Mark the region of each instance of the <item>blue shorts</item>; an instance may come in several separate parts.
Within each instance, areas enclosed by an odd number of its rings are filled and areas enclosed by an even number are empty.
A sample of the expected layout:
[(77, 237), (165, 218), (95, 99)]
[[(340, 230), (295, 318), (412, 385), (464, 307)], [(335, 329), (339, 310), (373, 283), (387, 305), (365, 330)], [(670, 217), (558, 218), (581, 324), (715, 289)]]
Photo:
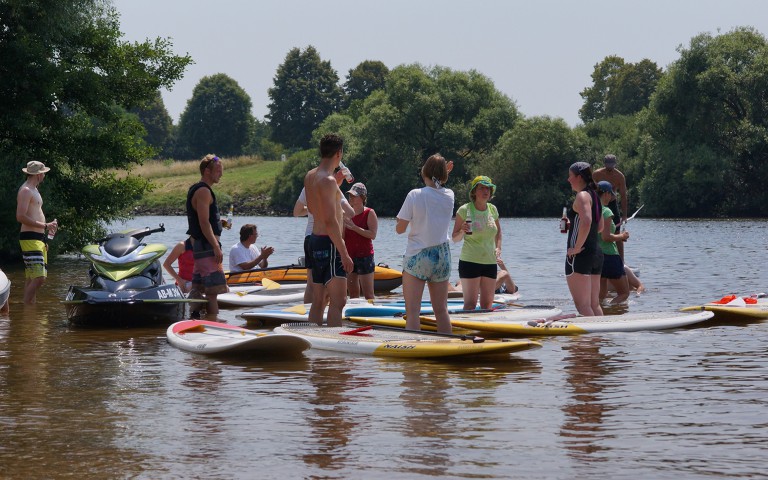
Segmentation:
[(356, 258), (352, 258), (354, 266), (353, 273), (360, 275), (374, 274), (375, 270), (374, 254), (369, 256)]
[(625, 273), (623, 262), (619, 255), (604, 255), (604, 258), (602, 270), (601, 277), (609, 279), (619, 279), (626, 274)]
[(459, 270), (459, 277), (469, 279), (483, 277), (491, 278), (495, 280), (497, 276), (497, 270), (498, 268), (496, 263), (492, 264), (483, 264), (459, 260), (458, 268)]
[(344, 271), (341, 259), (335, 246), (329, 236), (311, 234), (309, 242), (312, 264), (312, 269), (313, 283), (326, 284), (334, 278), (346, 278), (346, 272)]
[(451, 257), (449, 243), (447, 242), (442, 244), (425, 248), (414, 255), (409, 257), (404, 257), (404, 266), (403, 271), (423, 281), (434, 283), (448, 281), (450, 277), (451, 265)]
[(599, 275), (602, 273), (603, 255), (601, 250), (596, 252), (582, 252), (572, 258), (566, 257), (565, 268), (565, 275), (569, 276), (573, 273), (577, 273), (587, 275)]

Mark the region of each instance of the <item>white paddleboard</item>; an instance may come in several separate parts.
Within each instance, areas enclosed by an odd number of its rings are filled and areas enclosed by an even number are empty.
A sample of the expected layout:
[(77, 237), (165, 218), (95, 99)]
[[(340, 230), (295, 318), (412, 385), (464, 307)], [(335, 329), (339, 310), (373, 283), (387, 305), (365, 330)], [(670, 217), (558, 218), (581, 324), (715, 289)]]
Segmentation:
[(190, 352), (204, 354), (260, 354), (272, 356), (297, 354), (309, 348), (311, 343), (294, 336), (286, 335), (280, 335), (270, 332), (258, 332), (223, 323), (201, 320), (184, 320), (173, 324), (169, 326), (166, 333), (169, 343), (177, 348)]
[(271, 289), (261, 286), (241, 287), (243, 286), (231, 287), (229, 293), (217, 295), (217, 302), (222, 306), (233, 306), (237, 307), (250, 306), (262, 306), (276, 304), (288, 304), (303, 300), (306, 284), (287, 284), (275, 289)]
[(470, 330), (489, 332), (500, 334), (525, 335), (569, 335), (589, 333), (614, 332), (628, 332), (677, 328), (702, 322), (713, 317), (713, 312), (704, 311), (696, 313), (668, 312), (636, 313), (617, 315), (582, 317), (576, 317), (564, 319), (539, 319), (525, 320), (517, 319), (499, 320), (479, 320), (475, 318), (463, 317), (459, 318), (451, 317), (451, 322), (453, 326)]
[(400, 329), (383, 329), (383, 327), (320, 327), (306, 323), (289, 323), (276, 328), (275, 333), (293, 335), (308, 340), (314, 349), (356, 354), (405, 358), (427, 358), (509, 353), (542, 347), (539, 343), (530, 341), (488, 340), (473, 336), (445, 335), (436, 333), (407, 331)]

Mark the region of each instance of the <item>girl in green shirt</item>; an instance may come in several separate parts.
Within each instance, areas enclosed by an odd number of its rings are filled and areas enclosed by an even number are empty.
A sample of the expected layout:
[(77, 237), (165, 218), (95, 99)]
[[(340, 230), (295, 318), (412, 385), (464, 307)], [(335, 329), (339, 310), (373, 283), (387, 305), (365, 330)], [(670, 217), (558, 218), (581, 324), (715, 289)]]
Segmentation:
[(492, 308), (496, 285), (497, 269), (497, 260), (501, 255), (502, 236), (498, 211), (489, 201), (495, 193), (496, 187), (488, 176), (478, 176), (472, 181), (469, 195), (471, 202), (463, 205), (457, 210), (452, 237), (453, 242), (464, 240), (459, 262), (459, 272), (463, 293), (465, 310), (472, 310), (476, 308), (479, 294), (480, 300), (480, 308), (485, 309)]

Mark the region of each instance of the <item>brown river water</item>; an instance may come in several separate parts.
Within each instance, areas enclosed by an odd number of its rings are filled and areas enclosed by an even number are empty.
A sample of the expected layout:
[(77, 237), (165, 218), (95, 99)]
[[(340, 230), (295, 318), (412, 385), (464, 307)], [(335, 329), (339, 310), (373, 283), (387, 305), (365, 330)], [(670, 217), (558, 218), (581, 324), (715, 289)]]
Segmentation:
[[(383, 359), (313, 351), (291, 360), (209, 358), (177, 350), (166, 342), (164, 326), (135, 329), (79, 329), (68, 326), (61, 302), (70, 284), (86, 284), (87, 262), (70, 255), (54, 259), (36, 307), (21, 304), (23, 273), (17, 266), (2, 266), (13, 282), (10, 317), (0, 317), (0, 478), (150, 478), (324, 478), (501, 478), (596, 479), (765, 478), (768, 423), (768, 321), (712, 322), (678, 330), (541, 338), (542, 348), (502, 358), (444, 361)], [(638, 268), (648, 292), (630, 298), (629, 312), (672, 310), (717, 299), (728, 293), (748, 294), (768, 291), (768, 222), (763, 220), (705, 221), (634, 219), (626, 252), (628, 263)], [(567, 313), (574, 312), (563, 275), (565, 239), (558, 231), (558, 219), (503, 219), (504, 258), (519, 286), (524, 303), (557, 305)], [(305, 219), (236, 216), (234, 229), (223, 234), (226, 248), (237, 242), (238, 225), (249, 222), (259, 225), (259, 244), (276, 246), (271, 265), (292, 264), (301, 254)], [(399, 269), (406, 239), (394, 233), (394, 219), (381, 219), (375, 259)], [(140, 217), (127, 223), (130, 228), (165, 224), (168, 231), (147, 239), (170, 246), (184, 237), (184, 217)], [(222, 310), (220, 320), (244, 326), (240, 310)], [(456, 265), (461, 244), (452, 247)]]

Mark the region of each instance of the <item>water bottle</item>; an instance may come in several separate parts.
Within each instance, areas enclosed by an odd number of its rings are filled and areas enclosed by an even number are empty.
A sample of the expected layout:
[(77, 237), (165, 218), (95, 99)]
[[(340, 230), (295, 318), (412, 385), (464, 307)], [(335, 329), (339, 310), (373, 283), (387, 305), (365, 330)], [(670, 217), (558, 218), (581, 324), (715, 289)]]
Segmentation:
[(472, 220), (469, 220), (469, 219), (465, 221), (468, 226), (469, 230), (465, 232), (465, 235), (472, 235)]
[(354, 183), (354, 177), (348, 167), (345, 166), (343, 162), (339, 162), (339, 166), (345, 178), (347, 183), (351, 184)]
[(567, 217), (567, 207), (564, 207), (562, 217), (560, 221), (560, 232), (563, 233), (567, 233), (569, 229), (570, 225), (570, 223)]
[(47, 229), (47, 237), (48, 241), (52, 241), (54, 239), (57, 229), (57, 219), (55, 219), (51, 222), (53, 225)]
[(233, 224), (233, 205), (231, 205), (226, 218), (225, 228), (229, 230), (230, 229), (232, 228)]

